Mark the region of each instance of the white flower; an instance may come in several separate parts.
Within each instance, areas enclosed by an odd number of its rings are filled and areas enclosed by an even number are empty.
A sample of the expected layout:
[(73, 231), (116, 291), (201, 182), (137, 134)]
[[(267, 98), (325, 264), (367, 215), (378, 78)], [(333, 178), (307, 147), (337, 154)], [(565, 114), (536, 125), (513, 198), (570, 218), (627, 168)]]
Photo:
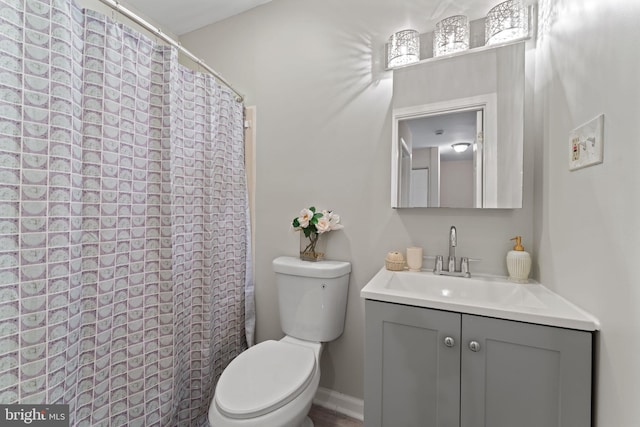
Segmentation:
[(305, 228), (309, 226), (309, 221), (313, 218), (314, 214), (311, 210), (304, 208), (306, 209), (302, 209), (298, 218), (299, 225), (301, 228)]
[(324, 211), (323, 212), (323, 218), (326, 218), (329, 224), (329, 230), (335, 230), (342, 229), (344, 225), (340, 224), (340, 217), (339, 215), (332, 212)]
[(316, 223), (316, 228), (318, 231), (318, 233), (323, 233), (332, 230), (330, 222), (327, 216), (323, 214), (323, 216), (319, 218), (317, 224)]

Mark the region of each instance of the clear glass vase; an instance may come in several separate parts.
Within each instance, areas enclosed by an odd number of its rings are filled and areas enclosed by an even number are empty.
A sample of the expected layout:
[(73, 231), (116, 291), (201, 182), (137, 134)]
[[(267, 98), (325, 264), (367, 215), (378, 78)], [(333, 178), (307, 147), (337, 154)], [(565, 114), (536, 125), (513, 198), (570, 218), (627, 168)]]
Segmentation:
[(324, 259), (326, 248), (326, 236), (320, 233), (310, 233), (306, 237), (304, 232), (300, 230), (300, 257), (302, 260), (313, 261), (319, 261)]

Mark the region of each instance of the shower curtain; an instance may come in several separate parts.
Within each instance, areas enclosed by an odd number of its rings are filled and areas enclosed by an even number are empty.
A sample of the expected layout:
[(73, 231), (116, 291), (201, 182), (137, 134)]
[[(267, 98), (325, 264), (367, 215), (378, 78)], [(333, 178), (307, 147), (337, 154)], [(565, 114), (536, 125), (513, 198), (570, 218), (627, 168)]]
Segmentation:
[(215, 383), (225, 366), (246, 347), (245, 320), (252, 322), (252, 312), (245, 313), (245, 293), (252, 296), (247, 204), (243, 146), (243, 108), (231, 91), (217, 83), (212, 76), (187, 69), (178, 63), (176, 49), (161, 45), (106, 16), (79, 8), (70, 0), (0, 0), (0, 404), (69, 404), (71, 426), (179, 426), (204, 425)]

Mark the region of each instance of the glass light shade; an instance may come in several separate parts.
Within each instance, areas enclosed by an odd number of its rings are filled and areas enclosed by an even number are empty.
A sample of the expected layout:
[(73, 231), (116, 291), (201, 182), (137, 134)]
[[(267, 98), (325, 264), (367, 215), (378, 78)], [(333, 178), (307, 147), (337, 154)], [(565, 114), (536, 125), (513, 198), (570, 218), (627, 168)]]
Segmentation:
[(485, 25), (485, 41), (486, 45), (494, 45), (525, 37), (528, 35), (528, 16), (527, 9), (521, 0), (508, 0), (492, 8), (486, 16)]
[(434, 57), (440, 56), (462, 51), (469, 49), (469, 25), (468, 18), (463, 15), (456, 15), (444, 19), (437, 23), (434, 32), (434, 40), (433, 51)]
[(387, 55), (387, 67), (392, 68), (417, 62), (420, 60), (420, 41), (418, 31), (414, 30), (405, 30), (394, 33), (389, 39)]
[(467, 150), (471, 144), (467, 142), (462, 142), (464, 143), (458, 143), (452, 144), (452, 147), (456, 153), (461, 153)]

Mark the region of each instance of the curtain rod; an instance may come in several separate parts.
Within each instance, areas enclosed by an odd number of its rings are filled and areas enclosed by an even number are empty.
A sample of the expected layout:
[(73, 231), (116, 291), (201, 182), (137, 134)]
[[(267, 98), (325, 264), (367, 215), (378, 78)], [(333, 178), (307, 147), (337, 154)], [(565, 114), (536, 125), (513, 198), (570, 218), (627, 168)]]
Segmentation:
[(182, 44), (168, 35), (162, 32), (160, 28), (154, 26), (144, 19), (122, 5), (116, 0), (99, 0), (104, 4), (110, 7), (133, 21), (137, 24), (159, 37), (169, 44), (177, 49), (215, 77), (235, 93), (237, 102), (243, 102), (244, 96), (239, 92), (217, 72), (188, 50), (181, 45)]

